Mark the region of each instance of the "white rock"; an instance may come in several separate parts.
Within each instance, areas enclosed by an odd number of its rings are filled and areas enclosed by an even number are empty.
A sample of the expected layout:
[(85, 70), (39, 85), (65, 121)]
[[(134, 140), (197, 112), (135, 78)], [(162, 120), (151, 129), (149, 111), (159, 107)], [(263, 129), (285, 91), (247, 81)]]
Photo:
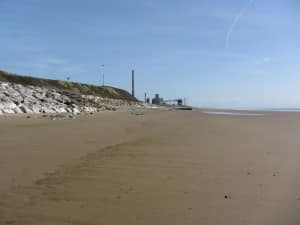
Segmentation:
[(6, 109), (2, 109), (2, 112), (6, 114), (14, 114), (15, 113), (13, 109), (12, 109), (4, 108)]
[(23, 113), (32, 113), (32, 110), (31, 110), (27, 107), (23, 105), (22, 105), (18, 108), (20, 108), (20, 111), (21, 109)]
[(0, 85), (1, 87), (5, 87), (5, 88), (10, 86), (9, 83), (5, 83), (1, 82)]
[(37, 99), (41, 100), (45, 98), (45, 95), (44, 95), (40, 93), (34, 93), (33, 96), (34, 97)]
[(40, 112), (49, 113), (71, 113), (78, 114), (82, 112), (92, 113), (100, 111), (101, 109), (106, 110), (115, 110), (121, 107), (126, 108), (133, 106), (140, 107), (145, 107), (135, 103), (118, 100), (103, 98), (98, 96), (86, 95), (75, 95), (74, 97), (78, 103), (78, 105), (74, 104), (71, 104), (74, 100), (70, 97), (64, 95), (53, 89), (41, 88), (42, 87), (26, 86), (5, 82), (0, 82), (0, 113), (42, 113)]
[(3, 108), (9, 109), (13, 109), (17, 107), (17, 105), (15, 103), (11, 102), (0, 102), (0, 109), (5, 109)]
[(40, 112), (45, 113), (56, 113), (56, 112), (55, 108), (50, 107), (52, 106), (49, 107), (48, 105), (43, 105), (45, 106), (41, 106), (40, 109), (41, 107)]
[(35, 105), (31, 105), (33, 106), (30, 106), (30, 110), (34, 113), (40, 114), (39, 113), (41, 112), (41, 108)]
[(14, 113), (18, 114), (22, 114), (24, 112), (18, 107), (14, 109)]
[(73, 112), (72, 108), (67, 107), (66, 110), (68, 113), (72, 113)]
[(58, 113), (66, 113), (67, 112), (65, 108), (57, 108), (56, 111)]
[(77, 108), (73, 108), (72, 110), (74, 114), (80, 114), (81, 111)]

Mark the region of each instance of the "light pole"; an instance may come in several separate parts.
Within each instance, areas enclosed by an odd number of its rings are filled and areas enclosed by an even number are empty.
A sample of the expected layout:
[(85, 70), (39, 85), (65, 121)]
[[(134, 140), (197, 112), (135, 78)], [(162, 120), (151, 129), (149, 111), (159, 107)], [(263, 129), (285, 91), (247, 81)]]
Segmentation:
[(103, 71), (102, 78), (102, 85), (104, 88), (105, 82), (105, 76), (104, 69), (104, 65), (105, 64), (101, 65)]
[(135, 70), (132, 70), (132, 96), (135, 97)]

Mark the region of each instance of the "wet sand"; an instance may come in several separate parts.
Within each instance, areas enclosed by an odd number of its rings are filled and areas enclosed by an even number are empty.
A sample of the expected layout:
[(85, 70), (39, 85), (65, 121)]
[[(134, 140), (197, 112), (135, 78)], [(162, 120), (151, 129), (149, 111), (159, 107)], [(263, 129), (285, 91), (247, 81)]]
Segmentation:
[(135, 115), (125, 112), (103, 113), (74, 120), (52, 121), (45, 119), (29, 119), (17, 117), (0, 118), (0, 224), (33, 225), (155, 225), (222, 225), (296, 225), (300, 224), (300, 129), (300, 113), (284, 112), (272, 112), (262, 116), (254, 116), (210, 115), (195, 111), (189, 112), (164, 111), (162, 112), (147, 112), (143, 115)]

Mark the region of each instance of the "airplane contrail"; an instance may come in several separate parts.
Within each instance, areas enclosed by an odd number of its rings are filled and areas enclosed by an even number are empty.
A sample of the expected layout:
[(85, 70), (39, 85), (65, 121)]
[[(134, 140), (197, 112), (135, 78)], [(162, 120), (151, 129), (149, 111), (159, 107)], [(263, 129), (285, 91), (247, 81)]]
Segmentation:
[(229, 48), (229, 44), (231, 36), (231, 35), (233, 32), (236, 26), (241, 18), (245, 13), (248, 8), (253, 4), (255, 0), (249, 0), (247, 3), (236, 16), (233, 21), (227, 33), (226, 37), (225, 48), (227, 49)]

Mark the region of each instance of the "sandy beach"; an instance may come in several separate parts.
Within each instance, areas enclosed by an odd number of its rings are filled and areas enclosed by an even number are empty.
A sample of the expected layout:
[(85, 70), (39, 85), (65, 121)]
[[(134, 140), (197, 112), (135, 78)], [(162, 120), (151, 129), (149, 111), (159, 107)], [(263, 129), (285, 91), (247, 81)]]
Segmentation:
[(126, 112), (106, 112), (82, 117), (72, 120), (52, 121), (46, 118), (0, 117), (0, 224), (31, 225), (203, 225), (295, 225), (300, 224), (300, 138), (300, 113), (286, 112), (272, 112), (257, 116), (206, 114), (199, 111), (149, 111), (142, 115), (137, 115)]

